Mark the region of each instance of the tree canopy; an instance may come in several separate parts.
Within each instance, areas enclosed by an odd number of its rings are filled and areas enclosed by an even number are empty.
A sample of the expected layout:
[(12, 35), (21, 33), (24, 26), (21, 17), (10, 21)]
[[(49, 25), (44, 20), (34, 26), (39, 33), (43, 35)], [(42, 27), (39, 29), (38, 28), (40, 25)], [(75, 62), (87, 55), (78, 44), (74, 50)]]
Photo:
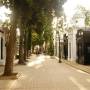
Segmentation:
[[(9, 36), (10, 40), (9, 38), (9, 43), (7, 49), (8, 50), (9, 50), (7, 55), (6, 62), (5, 75), (11, 75), (13, 70), (12, 68), (13, 64), (13, 60), (15, 53), (14, 54), (15, 50), (14, 52), (15, 46), (15, 40), (13, 44), (12, 41), (15, 37), (15, 32), (17, 25), (20, 29), (20, 51), (23, 56), (23, 44), (23, 42), (25, 46), (24, 47), (25, 48), (24, 50), (25, 52), (26, 47), (25, 49), (26, 44), (27, 35), (29, 35), (28, 37), (31, 37), (28, 39), (31, 40), (32, 37), (30, 31), (31, 33), (33, 29), (37, 34), (34, 34), (35, 38), (37, 35), (39, 38), (39, 42), (40, 40), (39, 44), (42, 44), (44, 39), (45, 41), (51, 43), (49, 44), (52, 48), (53, 37), (52, 39), (52, 30), (51, 26), (53, 18), (53, 16), (59, 16), (61, 15), (63, 10), (62, 7), (62, 6), (66, 0), (0, 0), (0, 2), (3, 6), (4, 5), (12, 11), (11, 20), (11, 27), (9, 35), (11, 36)], [(30, 45), (31, 43), (31, 41), (30, 41)], [(22, 58), (21, 59), (22, 61)]]

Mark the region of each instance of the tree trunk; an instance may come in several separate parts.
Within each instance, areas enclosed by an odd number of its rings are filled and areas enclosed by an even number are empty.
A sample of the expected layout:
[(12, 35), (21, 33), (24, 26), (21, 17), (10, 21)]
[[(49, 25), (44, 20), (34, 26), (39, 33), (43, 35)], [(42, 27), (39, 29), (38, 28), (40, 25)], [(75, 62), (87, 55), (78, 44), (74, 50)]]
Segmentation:
[(27, 45), (29, 54), (29, 57), (31, 55), (31, 51), (32, 39), (32, 33), (31, 35), (32, 30), (30, 29), (28, 32), (27, 43), (28, 41)]
[(25, 29), (24, 38), (24, 60), (26, 63), (27, 59), (26, 61), (27, 53), (27, 33)]
[(9, 40), (6, 44), (6, 61), (5, 65), (4, 74), (5, 76), (9, 76), (13, 74), (13, 60), (15, 55), (16, 43), (16, 28), (15, 23), (17, 22), (12, 22), (14, 23), (11, 27), (9, 35)]
[(34, 53), (34, 46), (32, 46), (32, 53)]
[(47, 53), (47, 49), (48, 45), (46, 41), (45, 43), (45, 53)]
[(25, 64), (24, 59), (24, 40), (23, 42), (24, 37), (24, 33), (23, 29), (20, 28), (20, 39), (19, 52), (19, 62), (17, 63), (21, 64)]

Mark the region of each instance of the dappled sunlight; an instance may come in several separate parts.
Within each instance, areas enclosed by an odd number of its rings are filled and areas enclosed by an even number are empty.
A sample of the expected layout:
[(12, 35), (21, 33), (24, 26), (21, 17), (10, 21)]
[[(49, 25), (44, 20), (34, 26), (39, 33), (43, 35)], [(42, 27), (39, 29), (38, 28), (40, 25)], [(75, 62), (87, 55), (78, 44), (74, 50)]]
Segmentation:
[(50, 59), (52, 57), (50, 56), (46, 56), (47, 59)]
[(34, 61), (33, 61), (27, 64), (27, 66), (31, 67), (36, 65), (41, 64), (45, 61), (45, 56), (43, 55), (38, 56)]
[(86, 82), (90, 83), (90, 79), (89, 78), (85, 80), (88, 81)]
[(22, 79), (20, 78), (24, 79), (28, 76), (24, 74), (21, 74), (19, 79)]
[(81, 90), (87, 90), (84, 86), (77, 81), (77, 79), (71, 76), (70, 78), (69, 76), (69, 81), (70, 79), (73, 83), (75, 85)]
[[(7, 81), (6, 79), (6, 83), (8, 84), (3, 83), (7, 86), (4, 87), (9, 89), (6, 90), (11, 90), (13, 88), (20, 87), (21, 85), (21, 84), (17, 82), (20, 80), (24, 80), (22, 79), (26, 80), (24, 79), (28, 78), (28, 76), (24, 74), (19, 74), (21, 75), (17, 78), (19, 79), (13, 80), (11, 80)], [(32, 80), (32, 78), (28, 79), (31, 80)]]
[(84, 74), (89, 74), (81, 70), (77, 70), (77, 72)]
[(38, 65), (34, 68), (38, 69), (42, 67), (44, 65), (39, 64), (41, 65)]
[(13, 80), (15, 81), (10, 81), (8, 84), (9, 89), (13, 88), (13, 86), (14, 88), (17, 82), (17, 80)]
[(18, 80), (0, 80), (1, 81), (0, 84), (0, 90), (12, 90), (10, 89), (16, 87), (17, 81)]

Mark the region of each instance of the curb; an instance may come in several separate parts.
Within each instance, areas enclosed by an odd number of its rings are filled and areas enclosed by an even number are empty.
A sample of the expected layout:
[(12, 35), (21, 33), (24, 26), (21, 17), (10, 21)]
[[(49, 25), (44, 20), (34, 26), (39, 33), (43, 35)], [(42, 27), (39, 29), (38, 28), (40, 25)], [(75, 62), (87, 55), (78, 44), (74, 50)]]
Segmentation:
[[(72, 61), (67, 60), (63, 60), (62, 58), (62, 62), (74, 68), (78, 69), (87, 73), (90, 74), (90, 65), (88, 66), (80, 64), (77, 63)], [(53, 59), (59, 60), (59, 58), (55, 56), (53, 56)]]
[(72, 63), (71, 61), (63, 61), (63, 63), (64, 63), (75, 68), (83, 71), (89, 74), (90, 74), (90, 66), (87, 66), (76, 63)]

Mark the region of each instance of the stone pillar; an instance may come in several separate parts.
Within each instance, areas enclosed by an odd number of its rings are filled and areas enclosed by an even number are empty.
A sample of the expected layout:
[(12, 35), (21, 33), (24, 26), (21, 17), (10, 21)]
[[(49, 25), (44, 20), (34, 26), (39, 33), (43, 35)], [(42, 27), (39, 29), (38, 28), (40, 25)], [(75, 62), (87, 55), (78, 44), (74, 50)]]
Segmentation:
[(73, 30), (68, 34), (68, 60), (76, 60), (76, 32), (77, 31)]

